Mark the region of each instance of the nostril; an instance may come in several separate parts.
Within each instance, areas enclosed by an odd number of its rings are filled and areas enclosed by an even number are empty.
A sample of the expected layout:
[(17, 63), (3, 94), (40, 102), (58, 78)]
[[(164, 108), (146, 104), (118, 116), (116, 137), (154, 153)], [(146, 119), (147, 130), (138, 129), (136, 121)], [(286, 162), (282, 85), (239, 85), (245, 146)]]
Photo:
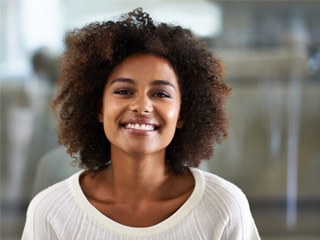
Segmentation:
[(148, 113), (152, 111), (152, 106), (149, 104), (133, 104), (130, 106), (130, 110), (134, 112), (143, 113)]

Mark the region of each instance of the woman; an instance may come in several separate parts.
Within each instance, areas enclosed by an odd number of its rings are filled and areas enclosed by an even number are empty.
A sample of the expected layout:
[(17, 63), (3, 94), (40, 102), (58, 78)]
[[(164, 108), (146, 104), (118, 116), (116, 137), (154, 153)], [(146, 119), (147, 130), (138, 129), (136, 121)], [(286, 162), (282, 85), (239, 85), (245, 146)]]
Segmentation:
[(59, 113), (59, 140), (66, 146), (70, 155), (77, 155), (80, 164), (84, 170), (57, 184), (43, 191), (34, 198), (29, 206), (23, 239), (246, 239), (260, 239), (251, 215), (246, 197), (236, 186), (214, 175), (196, 169), (202, 160), (210, 158), (213, 151), (212, 144), (219, 143), (227, 134), (227, 122), (223, 106), (230, 89), (222, 80), (222, 65), (190, 31), (177, 26), (163, 24), (154, 24), (149, 15), (139, 8), (125, 15), (118, 22), (93, 23), (68, 35), (66, 40), (68, 47), (63, 57), (60, 85), (61, 89), (53, 105)]

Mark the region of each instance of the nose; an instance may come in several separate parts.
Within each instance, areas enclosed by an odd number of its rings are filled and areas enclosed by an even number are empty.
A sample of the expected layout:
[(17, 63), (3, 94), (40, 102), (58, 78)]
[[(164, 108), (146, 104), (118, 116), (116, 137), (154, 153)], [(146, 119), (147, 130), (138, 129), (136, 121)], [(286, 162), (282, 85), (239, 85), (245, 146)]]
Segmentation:
[(152, 112), (153, 108), (152, 103), (148, 96), (144, 95), (138, 95), (140, 96), (136, 96), (133, 100), (132, 98), (132, 102), (130, 105), (130, 110), (136, 113), (143, 114), (144, 114)]

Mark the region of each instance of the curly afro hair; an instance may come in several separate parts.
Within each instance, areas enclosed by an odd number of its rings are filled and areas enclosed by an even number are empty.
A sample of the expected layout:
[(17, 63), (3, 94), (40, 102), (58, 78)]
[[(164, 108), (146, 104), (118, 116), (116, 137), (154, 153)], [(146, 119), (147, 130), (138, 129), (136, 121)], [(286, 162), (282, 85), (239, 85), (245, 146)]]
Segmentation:
[(58, 135), (60, 143), (66, 146), (70, 155), (78, 155), (79, 165), (90, 170), (105, 168), (110, 160), (110, 143), (105, 136), (102, 123), (98, 121), (98, 114), (100, 110), (104, 88), (106, 80), (116, 65), (133, 53), (152, 54), (169, 60), (175, 70), (178, 77), (181, 94), (181, 115), (184, 121), (183, 128), (177, 129), (172, 141), (166, 149), (166, 167), (176, 173), (184, 173), (190, 167), (196, 167), (205, 159), (209, 159), (213, 153), (213, 146), (227, 136), (227, 120), (224, 107), (224, 103), (231, 89), (222, 79), (223, 75), (223, 67), (220, 61), (209, 51), (204, 43), (196, 38), (189, 29), (163, 23), (155, 24), (149, 14), (138, 8), (124, 15), (117, 21), (97, 22), (89, 24), (66, 35), (66, 42), (67, 48), (62, 57), (61, 66), (61, 75), (59, 81), (59, 92), (53, 103), (53, 107), (58, 114)]

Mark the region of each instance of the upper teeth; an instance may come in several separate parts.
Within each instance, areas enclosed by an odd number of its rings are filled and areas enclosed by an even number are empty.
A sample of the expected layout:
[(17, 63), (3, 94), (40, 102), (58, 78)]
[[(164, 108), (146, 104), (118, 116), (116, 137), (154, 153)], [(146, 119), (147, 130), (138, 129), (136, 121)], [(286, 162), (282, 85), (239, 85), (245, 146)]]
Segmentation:
[(154, 125), (142, 124), (126, 124), (126, 128), (128, 128), (140, 130), (154, 130), (155, 126)]

